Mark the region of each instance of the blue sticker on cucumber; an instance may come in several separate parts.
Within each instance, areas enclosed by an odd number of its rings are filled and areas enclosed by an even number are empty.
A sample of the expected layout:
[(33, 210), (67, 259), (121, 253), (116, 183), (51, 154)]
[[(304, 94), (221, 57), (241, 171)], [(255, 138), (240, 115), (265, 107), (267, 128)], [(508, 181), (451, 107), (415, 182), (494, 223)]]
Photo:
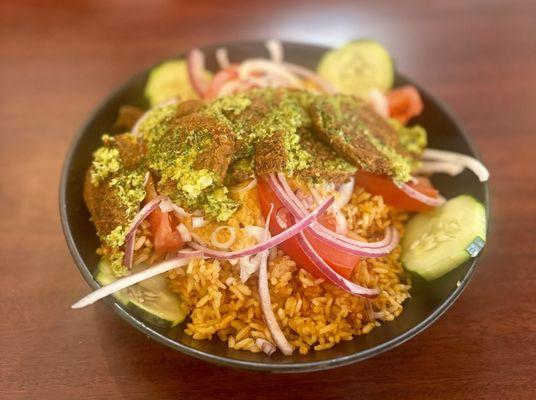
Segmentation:
[(465, 250), (466, 250), (468, 254), (472, 257), (476, 257), (484, 246), (485, 242), (481, 237), (477, 236), (469, 245)]

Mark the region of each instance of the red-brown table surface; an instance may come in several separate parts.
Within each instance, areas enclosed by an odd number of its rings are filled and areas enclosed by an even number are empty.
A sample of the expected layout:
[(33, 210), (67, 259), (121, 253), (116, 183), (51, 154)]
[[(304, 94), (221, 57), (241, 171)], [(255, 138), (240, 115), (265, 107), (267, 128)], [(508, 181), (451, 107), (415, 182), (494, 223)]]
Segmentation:
[[(0, 386), (0, 399), (147, 399), (278, 398), (523, 399), (536, 398), (536, 303), (535, 299), (536, 181), (536, 7), (535, 1), (419, 1), (360, 3), (353, 1), (223, 1), (210, 3), (202, 1), (86, 1), (61, 2), (3, 1), (0, 6)], [(473, 280), (456, 304), (430, 328), (400, 347), (361, 363), (329, 371), (296, 375), (272, 375), (213, 366), (160, 345), (131, 328), (103, 304), (74, 312), (68, 305), (88, 291), (69, 254), (60, 227), (57, 198), (60, 167), (69, 144), (86, 117), (108, 91), (134, 73), (158, 60), (200, 43), (274, 37), (333, 45), (361, 36), (376, 37), (390, 49), (399, 68), (449, 104), (473, 138), (491, 172), (492, 222), (490, 239)]]

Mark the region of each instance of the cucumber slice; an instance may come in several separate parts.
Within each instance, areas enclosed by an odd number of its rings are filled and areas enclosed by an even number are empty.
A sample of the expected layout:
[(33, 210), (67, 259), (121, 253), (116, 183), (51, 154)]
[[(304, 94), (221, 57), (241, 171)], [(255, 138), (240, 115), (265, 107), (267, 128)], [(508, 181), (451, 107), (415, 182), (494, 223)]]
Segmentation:
[(461, 195), (450, 200), (440, 207), (431, 211), (414, 215), (406, 225), (404, 236), (402, 240), (402, 254), (401, 258), (405, 268), (420, 275), (429, 281), (442, 276), (457, 267), (470, 258), (476, 256), (485, 244), (487, 223), (485, 208), (480, 202), (468, 195)]
[[(185, 60), (181, 59), (164, 62), (151, 70), (145, 89), (145, 95), (149, 100), (152, 106), (177, 97), (182, 101), (199, 98), (191, 85), (188, 73), (188, 66)], [(206, 74), (207, 80), (211, 79), (212, 75), (207, 70)]]
[[(182, 322), (186, 318), (187, 312), (183, 309), (180, 298), (168, 288), (166, 280), (163, 276), (159, 275), (152, 278), (148, 279), (114, 294), (117, 300), (145, 321), (151, 324), (164, 328), (170, 328)], [(101, 285), (106, 285), (116, 280), (107, 261), (103, 259), (99, 264), (98, 268), (98, 272), (95, 278)], [(133, 273), (139, 272), (145, 268), (144, 266), (137, 266), (133, 268)]]
[[(113, 273), (111, 268), (109, 262), (102, 258), (98, 265), (97, 269), (97, 273), (95, 279), (101, 286), (105, 286), (111, 283), (117, 279)], [(126, 306), (129, 302), (128, 297), (125, 293), (125, 290), (123, 290), (114, 293), (113, 296), (122, 304)]]
[(368, 97), (370, 90), (377, 89), (386, 92), (392, 87), (394, 79), (394, 69), (392, 60), (386, 49), (376, 41), (363, 39), (351, 42), (338, 49), (330, 51), (323, 56), (319, 63), (317, 70), (318, 74), (335, 86), (335, 88), (344, 93), (364, 97)]

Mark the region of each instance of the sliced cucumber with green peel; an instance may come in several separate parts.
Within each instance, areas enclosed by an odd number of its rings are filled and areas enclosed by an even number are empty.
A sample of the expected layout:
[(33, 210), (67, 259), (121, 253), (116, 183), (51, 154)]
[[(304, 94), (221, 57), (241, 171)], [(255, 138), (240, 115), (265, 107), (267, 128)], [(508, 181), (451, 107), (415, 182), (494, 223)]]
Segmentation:
[[(98, 265), (97, 272), (95, 279), (101, 286), (105, 286), (111, 283), (117, 279), (113, 273), (111, 268), (109, 262), (102, 258)], [(113, 295), (121, 304), (126, 305), (128, 304), (128, 297), (125, 292), (125, 289), (117, 292), (116, 291)]]
[[(170, 328), (182, 322), (188, 313), (183, 309), (180, 298), (168, 288), (166, 280), (162, 275), (158, 275), (115, 293), (114, 297), (120, 302), (146, 322), (164, 328)], [(98, 266), (98, 271), (95, 279), (103, 286), (112, 282), (117, 279), (112, 272), (109, 263), (105, 260), (101, 260)], [(144, 266), (138, 266), (133, 268), (133, 273), (139, 272), (145, 268)]]
[(363, 39), (351, 42), (338, 49), (330, 51), (323, 56), (319, 63), (317, 70), (318, 74), (332, 84), (335, 88), (344, 93), (363, 97), (367, 97), (371, 89), (376, 89), (385, 92), (392, 88), (394, 80), (394, 69), (392, 60), (386, 49), (376, 41)]
[(472, 257), (476, 257), (485, 243), (487, 225), (485, 207), (470, 195), (462, 195), (450, 200), (440, 207), (433, 210), (413, 216), (406, 225), (402, 243), (402, 261), (406, 269), (416, 273), (428, 280), (432, 280), (441, 277)]
[[(173, 98), (179, 98), (181, 101), (198, 98), (198, 96), (192, 87), (190, 81), (187, 62), (183, 59), (164, 62), (151, 70), (148, 79), (145, 89), (145, 95), (149, 100), (152, 107)], [(207, 70), (206, 75), (208, 81), (212, 76)]]

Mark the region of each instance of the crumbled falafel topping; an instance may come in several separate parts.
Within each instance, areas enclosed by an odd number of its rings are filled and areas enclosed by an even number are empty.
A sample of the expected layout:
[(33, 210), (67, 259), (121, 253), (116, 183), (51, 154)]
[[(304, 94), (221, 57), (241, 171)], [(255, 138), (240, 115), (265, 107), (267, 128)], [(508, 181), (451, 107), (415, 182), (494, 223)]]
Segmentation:
[(316, 185), (343, 183), (355, 172), (357, 167), (392, 176), (396, 180), (404, 181), (409, 177), (411, 155), (417, 155), (426, 143), (426, 133), (419, 127), (408, 128), (391, 125), (376, 115), (365, 102), (352, 96), (334, 95), (319, 95), (304, 90), (264, 88), (219, 98), (209, 103), (204, 103), (198, 100), (154, 108), (139, 128), (139, 136), (125, 134), (113, 137), (103, 135), (103, 146), (94, 153), (94, 159), (86, 179), (84, 195), (99, 235), (104, 245), (114, 250), (112, 264), (116, 264), (113, 272), (121, 274), (123, 253), (119, 251), (125, 240), (126, 230), (138, 211), (146, 195), (145, 176), (150, 171), (158, 192), (190, 211), (202, 210), (207, 218), (216, 221), (227, 221), (238, 210), (239, 202), (231, 197), (226, 186), (259, 175), (280, 172)]
[(91, 174), (91, 183), (95, 186), (97, 186), (110, 175), (120, 170), (122, 165), (119, 155), (119, 149), (102, 146), (94, 152)]
[(398, 121), (394, 119), (390, 119), (389, 122), (395, 129), (398, 135), (398, 139), (400, 144), (407, 152), (416, 157), (420, 157), (421, 154), (427, 145), (427, 133), (425, 129), (420, 125), (408, 126), (404, 126)]

